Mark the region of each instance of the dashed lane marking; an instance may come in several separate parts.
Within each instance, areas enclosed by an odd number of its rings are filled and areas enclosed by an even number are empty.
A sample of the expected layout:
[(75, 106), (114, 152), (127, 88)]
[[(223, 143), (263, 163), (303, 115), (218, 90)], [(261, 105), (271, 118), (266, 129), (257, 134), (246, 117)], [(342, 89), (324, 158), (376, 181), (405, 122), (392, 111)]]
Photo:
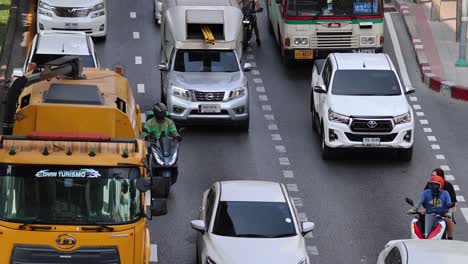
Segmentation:
[(263, 80), (260, 78), (255, 78), (253, 79), (254, 83), (259, 84), (263, 83)]
[(157, 245), (155, 244), (151, 244), (150, 247), (150, 262), (158, 262), (158, 260)]
[(436, 159), (441, 160), (445, 160), (445, 156), (443, 155), (439, 155), (441, 154), (437, 155), (436, 154)]
[(431, 148), (435, 150), (440, 150), (440, 145), (436, 144), (432, 144), (434, 145), (431, 145)]
[(413, 96), (412, 96), (408, 99), (410, 99), (410, 101), (414, 102), (418, 101), (418, 98)]
[(308, 222), (308, 219), (306, 214), (304, 213), (298, 213), (297, 216), (298, 214), (298, 218), (300, 222)]
[(143, 84), (137, 84), (137, 89), (138, 93), (145, 93), (145, 85)]
[(457, 185), (453, 185), (454, 190), (456, 191), (460, 191), (460, 187)]
[(465, 200), (464, 196), (456, 196), (458, 202), (465, 202)]
[(135, 19), (136, 19), (136, 12), (130, 12), (130, 18)]
[(274, 131), (278, 130), (278, 126), (275, 124), (270, 124), (269, 123), (268, 128), (270, 131)]
[(424, 112), (416, 112), (416, 115), (419, 116), (424, 116)]
[(252, 75), (260, 75), (260, 71), (258, 70), (253, 70), (251, 71)]
[(313, 233), (314, 232), (311, 232), (307, 233), (304, 237), (308, 239), (313, 239), (314, 238)]
[(285, 166), (290, 166), (291, 164), (288, 158), (286, 157), (282, 157), (278, 158), (280, 165)]
[(303, 207), (303, 202), (301, 198), (295, 198), (291, 197), (291, 198), (293, 202), (296, 207)]
[(252, 67), (252, 68), (256, 68), (257, 66), (256, 62), (250, 62), (250, 63)]
[(445, 171), (449, 171), (452, 169), (447, 165), (441, 165), (440, 168)]
[(272, 111), (271, 105), (262, 105), (262, 110), (265, 111)]
[(272, 121), (276, 120), (275, 119), (274, 115), (270, 114), (265, 114), (264, 116), (266, 120)]
[(319, 255), (318, 248), (315, 246), (307, 246), (306, 249), (309, 255), (313, 255), (315, 256)]
[(438, 141), (437, 140), (435, 136), (427, 136), (427, 139), (432, 142)]
[(135, 64), (142, 64), (142, 57), (140, 56), (135, 56)]
[(298, 192), (299, 190), (297, 184), (286, 184), (288, 191), (293, 192)]
[(291, 170), (284, 170), (283, 169), (282, 174), (284, 178), (288, 178), (289, 179), (294, 178), (294, 172)]
[(260, 93), (264, 93), (265, 91), (265, 87), (261, 86), (257, 86), (259, 87), (256, 87), (256, 91)]
[(138, 32), (133, 32), (133, 39), (140, 39), (140, 33)]
[(423, 130), (425, 133), (432, 133), (432, 129), (430, 128), (424, 127)]
[(280, 134), (271, 134), (272, 140), (275, 141), (281, 141), (282, 139)]
[(266, 95), (259, 95), (258, 97), (260, 101), (264, 101), (264, 102), (268, 101), (268, 96)]
[(275, 149), (278, 153), (285, 153), (286, 151), (286, 150), (285, 146), (281, 145), (277, 145), (276, 144)]
[(247, 56), (246, 54), (246, 59), (249, 60), (254, 60), (255, 58), (253, 54), (248, 54)]
[(462, 213), (467, 223), (468, 221), (468, 208), (460, 208), (460, 210)]
[(419, 120), (421, 125), (428, 125), (429, 124), (428, 120), (424, 119), (420, 120)]
[(413, 106), (414, 110), (421, 110), (422, 109), (421, 106), (422, 105), (416, 104), (414, 105)]
[(454, 181), (455, 179), (456, 178), (452, 175), (445, 175), (445, 179), (449, 181)]

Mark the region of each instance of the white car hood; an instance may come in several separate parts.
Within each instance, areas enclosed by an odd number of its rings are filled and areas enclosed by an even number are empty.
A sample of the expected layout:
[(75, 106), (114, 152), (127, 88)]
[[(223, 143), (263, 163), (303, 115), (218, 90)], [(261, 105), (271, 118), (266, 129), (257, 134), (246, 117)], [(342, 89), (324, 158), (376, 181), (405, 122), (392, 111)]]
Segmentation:
[(43, 0), (43, 2), (48, 4), (52, 6), (61, 7), (91, 7), (95, 5), (103, 2), (103, 0)]
[(210, 236), (212, 243), (212, 251), (208, 249), (208, 256), (218, 263), (227, 264), (241, 264), (250, 263), (261, 264), (284, 263), (296, 264), (304, 258), (306, 254), (304, 242), (304, 238), (300, 235), (284, 238), (240, 238), (219, 236), (210, 234)]
[(409, 106), (405, 96), (346, 96), (330, 95), (328, 103), (329, 107), (335, 112), (349, 116), (373, 116), (377, 117), (390, 116), (397, 116), (408, 112)]

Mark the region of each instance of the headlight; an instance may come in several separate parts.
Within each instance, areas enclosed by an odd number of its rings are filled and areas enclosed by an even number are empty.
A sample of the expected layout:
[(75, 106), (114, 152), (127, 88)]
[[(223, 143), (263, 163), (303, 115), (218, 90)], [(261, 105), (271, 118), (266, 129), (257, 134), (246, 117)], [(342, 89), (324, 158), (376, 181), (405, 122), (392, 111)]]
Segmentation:
[(247, 90), (246, 87), (239, 87), (241, 88), (237, 88), (230, 92), (228, 99), (229, 100), (230, 100), (245, 96), (247, 94)]
[(211, 258), (207, 256), (206, 260), (206, 264), (216, 264), (216, 262), (211, 259)]
[(294, 44), (297, 45), (307, 45), (308, 43), (308, 39), (306, 38), (294, 38)]
[(38, 9), (38, 13), (41, 15), (46, 15), (44, 16), (52, 17), (52, 13), (48, 11), (40, 9)]
[(370, 37), (364, 36), (366, 37), (361, 37), (361, 44), (366, 45), (374, 45), (375, 43), (375, 37)]
[(39, 4), (39, 8), (40, 8), (53, 11), (55, 10), (55, 7), (43, 2), (44, 1), (40, 1)]
[(349, 124), (350, 119), (349, 116), (347, 116), (334, 112), (330, 109), (328, 111), (328, 117), (329, 121), (336, 122), (340, 123)]
[(94, 7), (93, 5), (92, 11), (97, 11), (103, 9), (104, 9), (105, 6), (104, 3), (100, 3), (96, 5)]
[(174, 86), (172, 86), (172, 90), (171, 92), (173, 96), (181, 98), (187, 100), (191, 101), (191, 96), (190, 91), (185, 89)]
[(91, 18), (93, 18), (105, 15), (105, 11), (103, 10), (98, 12), (97, 12), (93, 14), (92, 14)]
[(399, 124), (412, 122), (411, 121), (411, 113), (408, 111), (407, 113), (394, 117), (394, 120), (395, 124)]

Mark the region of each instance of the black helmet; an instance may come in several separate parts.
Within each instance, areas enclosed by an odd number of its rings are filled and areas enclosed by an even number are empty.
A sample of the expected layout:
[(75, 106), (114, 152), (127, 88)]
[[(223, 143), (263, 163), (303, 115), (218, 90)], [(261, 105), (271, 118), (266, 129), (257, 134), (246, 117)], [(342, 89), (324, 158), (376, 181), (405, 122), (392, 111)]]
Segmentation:
[(164, 119), (166, 116), (167, 111), (167, 107), (163, 103), (159, 102), (160, 103), (156, 103), (153, 107), (153, 112), (157, 120), (164, 120)]

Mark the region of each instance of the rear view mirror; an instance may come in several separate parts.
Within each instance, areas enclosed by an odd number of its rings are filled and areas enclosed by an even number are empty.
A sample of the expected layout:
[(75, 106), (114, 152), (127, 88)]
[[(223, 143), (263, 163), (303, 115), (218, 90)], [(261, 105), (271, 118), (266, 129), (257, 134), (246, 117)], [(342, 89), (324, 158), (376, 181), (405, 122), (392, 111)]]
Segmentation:
[(150, 180), (148, 179), (142, 178), (138, 178), (136, 182), (136, 188), (141, 192), (145, 192), (151, 189), (152, 185)]
[(167, 200), (165, 199), (158, 199), (154, 198), (156, 199), (152, 199), (151, 206), (151, 215), (154, 216), (160, 216), (165, 215), (168, 213), (167, 206)]
[(158, 69), (161, 71), (168, 71), (169, 69), (169, 67), (167, 63), (162, 63), (158, 65)]
[(414, 207), (414, 203), (412, 199), (408, 198), (405, 198), (405, 201), (410, 205)]
[(313, 87), (313, 91), (317, 93), (327, 93), (327, 92), (324, 85), (317, 85)]
[(196, 230), (202, 232), (200, 233), (204, 234), (206, 230), (206, 228), (205, 224), (203, 220), (192, 220), (191, 223), (191, 227)]
[(22, 70), (17, 69), (13, 71), (13, 77), (22, 77), (24, 74)]
[(302, 235), (304, 236), (308, 233), (312, 231), (314, 229), (315, 225), (313, 222), (303, 222), (302, 225)]
[(243, 67), (243, 71), (246, 72), (253, 70), (252, 69), (252, 65), (249, 63), (245, 63)]

